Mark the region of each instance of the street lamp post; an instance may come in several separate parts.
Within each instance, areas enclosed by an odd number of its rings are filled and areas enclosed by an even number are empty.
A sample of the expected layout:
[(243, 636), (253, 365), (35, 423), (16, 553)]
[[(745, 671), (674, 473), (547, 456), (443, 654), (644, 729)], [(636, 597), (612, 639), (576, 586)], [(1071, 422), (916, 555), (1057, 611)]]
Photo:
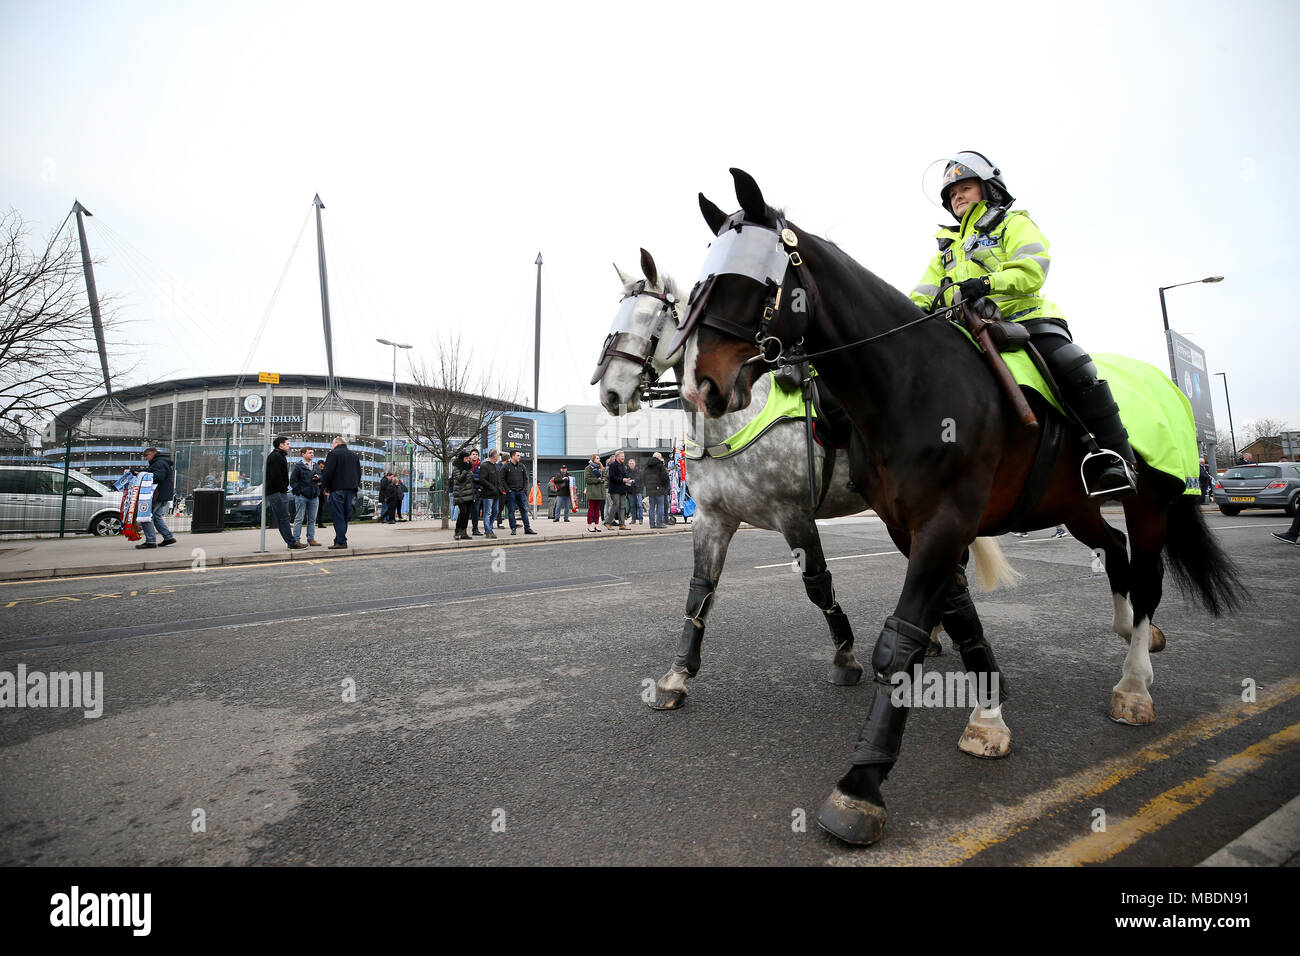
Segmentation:
[(1177, 375), (1175, 370), (1173, 345), (1169, 335), (1170, 329), (1168, 318), (1165, 294), (1166, 290), (1191, 284), (1208, 283), (1215, 283), (1223, 281), (1224, 276), (1210, 276), (1200, 280), (1196, 280), (1159, 287), (1159, 295), (1162, 313), (1163, 325), (1166, 337), (1171, 377), (1177, 383)]
[(1214, 373), (1214, 374), (1223, 378), (1225, 389), (1225, 397), (1228, 409), (1230, 428), (1230, 435), (1233, 452), (1233, 463), (1236, 464), (1237, 454), (1235, 442), (1235, 432), (1233, 425), (1230, 401), (1226, 373), (1222, 372)]
[(377, 338), (376, 342), (393, 347), (392, 407), (391, 422), (391, 435), (390, 450), (396, 462), (396, 456), (397, 411), (396, 404), (396, 349), (412, 349), (411, 345), (398, 343), (382, 338)]

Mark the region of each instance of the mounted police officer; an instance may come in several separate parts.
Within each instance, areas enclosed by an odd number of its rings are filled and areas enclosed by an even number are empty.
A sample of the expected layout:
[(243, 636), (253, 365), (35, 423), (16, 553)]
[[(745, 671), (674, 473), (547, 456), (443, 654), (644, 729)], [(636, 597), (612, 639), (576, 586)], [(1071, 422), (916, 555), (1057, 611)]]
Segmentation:
[(1083, 422), (1102, 452), (1085, 458), (1084, 481), (1088, 494), (1094, 497), (1121, 497), (1135, 493), (1134, 455), (1107, 382), (1097, 378), (1097, 370), (1089, 355), (1073, 342), (1060, 308), (1039, 294), (1050, 266), (1049, 243), (1026, 212), (1009, 208), (1015, 203), (998, 168), (981, 153), (966, 150), (946, 161), (940, 189), (941, 204), (957, 221), (957, 227), (943, 226), (936, 235), (939, 249), (919, 283), (910, 293), (911, 300), (926, 312), (952, 304), (954, 287), (960, 290), (962, 300), (970, 302), (986, 297), (996, 304), (1005, 319), (1025, 324), (1063, 394), (1063, 400)]

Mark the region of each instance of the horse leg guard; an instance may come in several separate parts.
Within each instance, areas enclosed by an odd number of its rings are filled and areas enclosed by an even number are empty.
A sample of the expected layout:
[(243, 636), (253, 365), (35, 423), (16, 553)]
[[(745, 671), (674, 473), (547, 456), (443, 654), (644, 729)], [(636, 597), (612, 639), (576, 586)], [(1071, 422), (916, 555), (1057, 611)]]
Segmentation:
[(992, 690), (996, 687), (997, 701), (981, 700), (981, 704), (988, 707), (1000, 705), (1009, 698), (1008, 686), (996, 663), (992, 649), (986, 639), (973, 602), (968, 592), (962, 591), (949, 597), (943, 605), (942, 620), (944, 628), (952, 638), (960, 653), (964, 667), (978, 678), (985, 674), (985, 686)]
[(861, 681), (863, 670), (853, 654), (854, 637), (849, 620), (840, 607), (835, 597), (830, 571), (824, 571), (818, 575), (803, 574), (804, 585), (809, 598), (824, 613), (836, 650), (827, 679), (836, 686), (853, 686)]
[(649, 706), (657, 710), (667, 710), (676, 709), (684, 705), (686, 697), (685, 683), (687, 678), (695, 676), (701, 664), (701, 650), (705, 627), (705, 621), (715, 592), (713, 582), (693, 576), (690, 580), (683, 628), (673, 666), (656, 684), (656, 694)]
[(883, 835), (886, 813), (880, 786), (897, 760), (909, 710), (906, 693), (895, 703), (892, 676), (902, 671), (915, 680), (929, 643), (930, 631), (892, 616), (887, 619), (873, 651), (872, 662), (876, 685), (869, 716), (859, 736), (850, 771), (841, 779), (819, 812), (818, 823), (824, 829), (848, 843), (862, 845), (874, 843)]

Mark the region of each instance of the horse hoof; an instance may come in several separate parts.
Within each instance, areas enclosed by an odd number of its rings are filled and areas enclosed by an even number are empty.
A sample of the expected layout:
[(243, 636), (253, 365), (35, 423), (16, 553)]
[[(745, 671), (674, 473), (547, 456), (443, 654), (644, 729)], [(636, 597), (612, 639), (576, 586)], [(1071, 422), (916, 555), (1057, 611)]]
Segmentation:
[(686, 690), (672, 690), (666, 691), (656, 687), (656, 693), (649, 705), (653, 710), (664, 711), (679, 709), (685, 705), (687, 696)]
[(1113, 693), (1108, 715), (1115, 722), (1138, 726), (1153, 723), (1155, 719), (1154, 704), (1150, 697), (1124, 692), (1115, 691)]
[(882, 836), (887, 814), (885, 808), (845, 793), (837, 786), (822, 806), (816, 820), (820, 827), (837, 838), (852, 845), (865, 846), (877, 842)]
[(827, 675), (827, 680), (832, 684), (838, 686), (853, 686), (859, 684), (863, 675), (863, 669), (861, 665), (856, 663), (851, 666), (844, 666), (832, 664)]
[(1164, 649), (1166, 645), (1166, 640), (1162, 631), (1155, 624), (1149, 625), (1150, 631), (1150, 638), (1149, 651), (1154, 654)]
[(942, 655), (943, 650), (941, 641), (936, 640), (932, 640), (928, 646), (925, 653), (925, 657), (936, 657)]
[(959, 740), (958, 746), (961, 751), (979, 758), (994, 759), (1006, 757), (1011, 752), (1011, 737), (1008, 729), (1000, 727), (991, 727), (968, 724)]
[(655, 686), (655, 694), (653, 699), (647, 702), (652, 709), (659, 710), (669, 710), (678, 709), (684, 706), (687, 694), (686, 689), (686, 681), (688, 677), (692, 676), (690, 670), (674, 668), (661, 677)]

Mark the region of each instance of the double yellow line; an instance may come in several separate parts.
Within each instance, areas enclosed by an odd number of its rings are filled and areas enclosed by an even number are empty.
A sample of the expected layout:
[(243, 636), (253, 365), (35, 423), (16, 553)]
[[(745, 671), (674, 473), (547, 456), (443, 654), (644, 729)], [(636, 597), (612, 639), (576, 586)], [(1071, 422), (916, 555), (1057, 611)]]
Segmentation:
[[(990, 810), (960, 825), (958, 832), (925, 841), (918, 847), (879, 850), (830, 860), (837, 865), (959, 865), (1002, 843), (1047, 817), (1071, 805), (1097, 797), (1144, 770), (1235, 727), (1268, 710), (1300, 696), (1300, 678), (1291, 678), (1260, 694), (1255, 704), (1229, 704), (1189, 723), (1133, 754), (1112, 758), (1068, 776), (1021, 800), (1017, 805)], [(1132, 816), (1101, 832), (1088, 834), (1058, 849), (1026, 860), (1029, 865), (1076, 865), (1107, 860), (1197, 806), (1216, 792), (1300, 741), (1300, 722), (1222, 761), (1204, 775), (1163, 792)]]

